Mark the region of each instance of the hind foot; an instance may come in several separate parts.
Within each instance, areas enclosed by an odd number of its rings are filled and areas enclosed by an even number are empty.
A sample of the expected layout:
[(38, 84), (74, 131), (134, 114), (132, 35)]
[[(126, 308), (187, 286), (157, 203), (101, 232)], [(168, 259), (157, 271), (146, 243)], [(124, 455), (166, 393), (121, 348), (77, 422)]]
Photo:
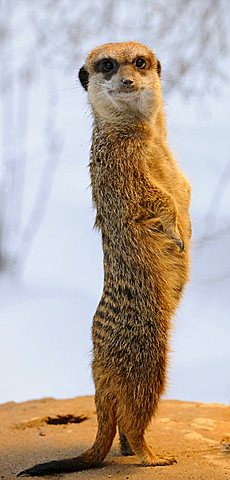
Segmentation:
[(120, 447), (121, 454), (124, 456), (133, 456), (134, 454), (129, 444), (123, 445), (125, 444), (121, 444)]
[(164, 466), (171, 465), (178, 462), (177, 461), (174, 457), (163, 457), (155, 456), (155, 455), (143, 460), (142, 461), (142, 465), (145, 466)]
[(122, 430), (120, 423), (118, 425), (119, 431), (120, 449), (122, 455), (125, 456), (133, 456), (134, 454), (131, 448), (128, 440), (126, 436)]

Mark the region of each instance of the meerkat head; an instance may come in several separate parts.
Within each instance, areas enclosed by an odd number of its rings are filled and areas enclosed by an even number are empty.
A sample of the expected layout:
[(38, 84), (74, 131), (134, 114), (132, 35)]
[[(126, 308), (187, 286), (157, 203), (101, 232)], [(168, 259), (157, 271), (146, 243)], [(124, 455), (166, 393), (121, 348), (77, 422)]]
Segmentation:
[(162, 100), (160, 80), (161, 67), (153, 52), (149, 50), (146, 46), (136, 42), (125, 42), (123, 43), (109, 43), (96, 48), (89, 53), (85, 65), (79, 70), (79, 78), (82, 85), (88, 92), (89, 100), (93, 110), (94, 114), (105, 120), (114, 122), (129, 121), (133, 119), (142, 119), (149, 120), (154, 116), (161, 106)]

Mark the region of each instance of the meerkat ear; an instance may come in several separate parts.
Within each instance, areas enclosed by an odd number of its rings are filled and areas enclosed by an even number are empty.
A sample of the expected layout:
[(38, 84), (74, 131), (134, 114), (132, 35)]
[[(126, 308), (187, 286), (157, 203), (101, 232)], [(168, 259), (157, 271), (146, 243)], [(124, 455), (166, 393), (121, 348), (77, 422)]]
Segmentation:
[(159, 60), (157, 60), (157, 72), (160, 78), (161, 74), (161, 64)]
[(88, 82), (89, 74), (85, 67), (83, 66), (82, 66), (79, 71), (78, 76), (81, 84), (86, 91), (87, 91), (88, 87)]

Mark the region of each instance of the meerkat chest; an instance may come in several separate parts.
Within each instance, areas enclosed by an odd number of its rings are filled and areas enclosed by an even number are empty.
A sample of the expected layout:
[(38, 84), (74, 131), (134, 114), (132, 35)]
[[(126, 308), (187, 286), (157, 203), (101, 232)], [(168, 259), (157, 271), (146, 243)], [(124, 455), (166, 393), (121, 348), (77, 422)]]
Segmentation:
[(110, 143), (107, 139), (102, 138), (93, 143), (91, 155), (91, 168), (92, 186), (98, 196), (101, 196), (102, 200), (112, 196), (115, 202), (120, 197), (132, 200), (133, 193), (137, 190), (138, 180), (140, 173), (139, 165), (140, 161), (140, 153), (131, 142), (119, 142)]

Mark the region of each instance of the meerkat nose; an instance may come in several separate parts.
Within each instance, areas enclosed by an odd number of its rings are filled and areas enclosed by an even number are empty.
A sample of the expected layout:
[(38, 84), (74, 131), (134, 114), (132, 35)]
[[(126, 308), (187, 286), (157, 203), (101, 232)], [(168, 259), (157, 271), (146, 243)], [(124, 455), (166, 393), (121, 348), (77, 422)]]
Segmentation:
[(126, 86), (130, 86), (134, 84), (134, 81), (131, 79), (125, 78), (121, 78), (121, 81), (122, 85)]

